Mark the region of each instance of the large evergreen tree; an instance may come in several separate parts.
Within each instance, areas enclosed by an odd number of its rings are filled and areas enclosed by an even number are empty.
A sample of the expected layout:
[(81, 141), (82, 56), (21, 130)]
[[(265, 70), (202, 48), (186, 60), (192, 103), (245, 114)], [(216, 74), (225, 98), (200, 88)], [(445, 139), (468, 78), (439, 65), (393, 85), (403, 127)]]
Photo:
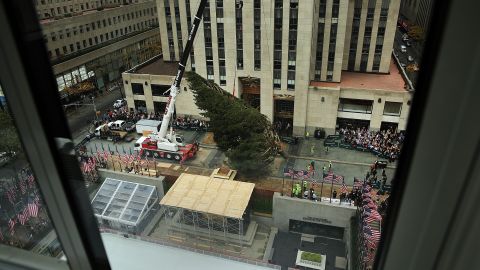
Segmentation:
[(256, 109), (225, 91), (213, 82), (208, 81), (194, 72), (187, 72), (187, 78), (190, 88), (193, 92), (197, 106), (203, 111), (202, 115), (210, 119), (210, 128), (214, 134), (214, 138), (219, 148), (226, 153), (232, 167), (236, 169), (242, 174), (249, 177), (262, 176), (268, 174), (270, 164), (279, 151), (279, 142), (278, 137), (274, 131), (270, 122), (265, 115), (262, 114)]

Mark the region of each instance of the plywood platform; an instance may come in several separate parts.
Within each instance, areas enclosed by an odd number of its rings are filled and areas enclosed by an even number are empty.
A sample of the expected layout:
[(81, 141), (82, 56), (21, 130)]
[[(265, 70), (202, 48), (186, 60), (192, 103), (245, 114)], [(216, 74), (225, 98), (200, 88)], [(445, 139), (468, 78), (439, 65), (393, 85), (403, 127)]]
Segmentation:
[(160, 202), (161, 205), (181, 208), (194, 211), (233, 218), (241, 219), (249, 201), (255, 185), (251, 183), (227, 180), (217, 179), (206, 176), (182, 173), (177, 180)]

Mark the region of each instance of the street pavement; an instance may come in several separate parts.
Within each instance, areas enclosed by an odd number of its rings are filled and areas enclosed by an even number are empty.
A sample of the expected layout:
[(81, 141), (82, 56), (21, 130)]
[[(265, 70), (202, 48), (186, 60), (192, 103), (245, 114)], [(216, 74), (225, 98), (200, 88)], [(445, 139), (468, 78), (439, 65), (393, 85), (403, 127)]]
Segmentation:
[[(323, 144), (323, 140), (319, 140), (312, 138), (308, 140), (302, 140), (296, 145), (289, 145), (287, 151), (289, 159), (283, 161), (276, 172), (274, 172), (274, 176), (279, 177), (283, 177), (283, 168), (292, 168), (296, 170), (306, 170), (312, 159), (315, 163), (315, 168), (318, 173), (314, 176), (314, 179), (320, 180), (322, 176), (322, 166), (328, 167), (330, 160), (332, 163), (332, 169), (334, 173), (344, 177), (346, 185), (353, 185), (353, 181), (354, 177), (363, 179), (373, 163), (377, 160), (385, 160), (376, 156), (369, 152), (364, 152), (336, 147), (329, 147), (328, 154)], [(394, 163), (389, 163), (385, 170), (387, 177), (387, 183), (391, 183), (393, 177), (396, 169), (396, 162)]]
[[(122, 155), (125, 154), (135, 154), (134, 145), (137, 139), (141, 137), (141, 135), (134, 132), (127, 136), (133, 139), (129, 142), (124, 141), (115, 143), (111, 141), (94, 138), (85, 145), (89, 154), (95, 153), (99, 151), (107, 151), (117, 153)], [(190, 160), (188, 160), (183, 164), (187, 165), (212, 169), (222, 166), (226, 157), (224, 153), (213, 146), (205, 145), (200, 144), (200, 149), (197, 153), (196, 157)], [(178, 130), (177, 133), (183, 135), (186, 143), (192, 143), (196, 141), (201, 143), (206, 132), (202, 132), (183, 130)], [(88, 134), (87, 130), (83, 132), (80, 132), (74, 140), (75, 143), (79, 143)], [(168, 163), (179, 163), (173, 160), (162, 159), (158, 161)]]
[[(413, 41), (414, 40), (410, 39), (411, 46), (406, 48), (407, 52), (403, 53), (401, 51), (401, 45), (407, 45), (407, 43), (402, 41), (402, 37), (404, 33), (401, 28), (397, 27), (394, 42), (394, 52), (397, 56), (399, 58), (400, 62), (408, 66), (408, 65), (416, 62), (419, 66), (421, 62), (422, 50), (423, 49), (421, 43)], [(412, 82), (415, 87), (417, 79), (418, 72), (406, 72), (407, 75)], [(415, 60), (412, 62), (408, 62), (408, 56), (412, 56)], [(406, 68), (401, 67), (404, 69)]]
[[(68, 120), (68, 124), (73, 137), (78, 137), (79, 133), (84, 133), (86, 129), (90, 128), (90, 122), (95, 119), (95, 113), (93, 105), (80, 105), (77, 109), (70, 112), (66, 114)], [(95, 98), (95, 103), (97, 111), (101, 111), (102, 114), (108, 110), (113, 108), (113, 104), (117, 99), (121, 99), (121, 94), (119, 90), (108, 92), (102, 96)], [(91, 100), (86, 100), (85, 103), (92, 104)], [(75, 106), (71, 107), (72, 110)]]

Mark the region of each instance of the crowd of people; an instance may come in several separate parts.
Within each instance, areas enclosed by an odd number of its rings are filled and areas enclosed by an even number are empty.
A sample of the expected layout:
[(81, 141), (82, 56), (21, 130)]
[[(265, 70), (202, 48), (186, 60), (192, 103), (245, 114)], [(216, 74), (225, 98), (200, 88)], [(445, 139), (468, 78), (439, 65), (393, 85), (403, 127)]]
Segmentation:
[[(118, 120), (122, 120), (136, 123), (137, 122), (142, 119), (146, 119), (155, 120), (161, 121), (163, 117), (163, 112), (154, 112), (148, 113), (138, 110), (131, 110), (126, 106), (116, 109), (112, 109), (108, 110), (101, 116), (101, 120), (93, 122), (96, 128), (102, 124)], [(175, 128), (191, 130), (207, 130), (209, 126), (208, 121), (196, 119), (191, 117), (178, 117), (173, 121), (173, 125)]]
[(397, 132), (393, 129), (389, 129), (377, 131), (370, 131), (366, 128), (357, 128), (348, 127), (340, 129), (340, 134), (344, 136), (343, 139), (344, 142), (350, 144), (355, 147), (360, 146), (368, 149), (377, 154), (382, 155), (387, 158), (391, 162), (395, 161), (398, 157), (400, 153), (403, 142), (405, 137), (403, 132)]
[(193, 118), (189, 117), (177, 117), (175, 121), (173, 122), (173, 126), (180, 129), (197, 130), (204, 130), (206, 131), (209, 127), (209, 123), (206, 121)]
[(108, 122), (119, 120), (123, 120), (127, 121), (136, 122), (142, 119), (162, 120), (163, 113), (155, 112), (147, 113), (143, 111), (139, 110), (130, 110), (126, 105), (117, 109), (110, 109), (105, 112), (101, 117), (103, 121)]

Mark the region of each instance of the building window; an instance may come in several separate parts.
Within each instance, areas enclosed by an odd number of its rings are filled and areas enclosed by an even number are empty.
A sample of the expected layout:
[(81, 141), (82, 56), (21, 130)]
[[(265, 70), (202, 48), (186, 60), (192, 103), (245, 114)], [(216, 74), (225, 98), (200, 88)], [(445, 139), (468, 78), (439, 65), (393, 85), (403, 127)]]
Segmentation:
[(372, 113), (373, 100), (348, 99), (344, 98), (340, 98), (339, 104), (338, 111), (347, 112), (359, 113), (370, 114)]
[(316, 54), (315, 71), (314, 80), (319, 81), (321, 80), (321, 74), (322, 64), (323, 52), (324, 38), (325, 22), (324, 17), (325, 19), (326, 9), (326, 0), (320, 0), (319, 13), (319, 21), (317, 29), (317, 35)]
[(226, 84), (226, 69), (224, 65), (219, 67), (220, 79), (220, 84), (221, 86), (225, 86)]
[(339, 14), (339, 0), (333, 0), (332, 11), (332, 19), (334, 18), (338, 18)]
[(237, 58), (237, 69), (242, 70), (243, 70), (243, 30), (242, 21), (243, 23), (242, 16), (242, 6), (240, 6), (244, 4), (236, 4), (235, 8), (236, 26), (236, 48)]
[(140, 111), (145, 112), (147, 111), (146, 102), (143, 100), (134, 100), (134, 105), (136, 110)]
[(280, 89), (281, 87), (281, 70), (274, 70), (273, 73), (273, 88), (276, 89)]
[(348, 70), (352, 70), (351, 71), (355, 70), (355, 65), (357, 50), (358, 41), (359, 33), (360, 21), (362, 6), (362, 0), (355, 0), (354, 9), (354, 15), (352, 27), (352, 32), (350, 42), (350, 46), (348, 62)]
[[(338, 24), (331, 24), (330, 36), (329, 51), (328, 59), (327, 72), (332, 72), (333, 74), (334, 66), (335, 54), (336, 46), (336, 42), (337, 30)], [(332, 7), (337, 9), (340, 7), (337, 5)]]
[(169, 49), (170, 60), (173, 61), (175, 60), (175, 53), (173, 37), (173, 32), (171, 16), (169, 2), (171, 1), (167, 0), (164, 0), (166, 23), (167, 28), (168, 46), (169, 46), (168, 51)]
[(261, 0), (254, 0), (254, 15), (253, 13), (254, 21), (254, 70), (260, 70), (261, 68)]
[(179, 5), (179, 4), (178, 0), (174, 0), (175, 17), (177, 34), (178, 41), (178, 45), (179, 59), (181, 59), (183, 54), (183, 47), (182, 32), (180, 20)]
[[(190, 32), (191, 28), (191, 17), (190, 4), (190, 0), (186, 0), (186, 10), (187, 16), (188, 32)], [(192, 71), (195, 71), (195, 64), (194, 55), (194, 51), (193, 46), (190, 53), (190, 59), (191, 67)]]
[[(225, 53), (224, 30), (224, 26), (223, 22), (219, 23), (217, 19), (217, 41), (218, 47), (219, 69), (219, 76), (220, 85), (222, 86), (226, 85), (226, 78), (225, 57)], [(223, 0), (216, 0), (216, 8), (217, 16), (220, 11), (223, 17)]]
[(203, 19), (204, 25), (205, 49), (206, 60), (207, 72), (207, 79), (212, 80), (214, 80), (213, 56), (212, 39), (211, 27), (210, 12), (210, 6), (208, 1), (204, 10), (204, 21)]
[(292, 90), (296, 89), (295, 88), (295, 71), (291, 71), (289, 70), (287, 74), (287, 89)]
[[(170, 85), (165, 85), (151, 84), (152, 94), (152, 96), (169, 96), (169, 93), (167, 92), (170, 88)], [(133, 85), (132, 86), (133, 88)]]
[(144, 91), (143, 84), (141, 83), (131, 83), (132, 91), (134, 95), (144, 95)]
[(396, 116), (400, 116), (401, 113), (402, 103), (398, 102), (390, 102), (386, 101), (384, 106), (384, 110), (383, 115)]

